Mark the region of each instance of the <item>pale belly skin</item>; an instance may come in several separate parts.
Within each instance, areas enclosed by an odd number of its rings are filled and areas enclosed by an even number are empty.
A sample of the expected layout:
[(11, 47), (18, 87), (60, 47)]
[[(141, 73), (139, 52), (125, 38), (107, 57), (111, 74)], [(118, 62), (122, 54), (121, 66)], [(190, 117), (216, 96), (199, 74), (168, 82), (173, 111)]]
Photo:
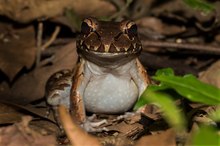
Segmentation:
[(85, 62), (85, 81), (83, 82), (87, 82), (87, 84), (84, 90), (85, 91), (81, 90), (84, 103), (86, 110), (93, 113), (97, 113), (114, 114), (122, 113), (129, 110), (134, 104), (138, 98), (139, 94), (139, 90), (132, 76), (132, 68), (135, 68), (135, 60), (126, 63), (126, 64), (116, 68), (106, 68), (100, 67), (88, 61)]

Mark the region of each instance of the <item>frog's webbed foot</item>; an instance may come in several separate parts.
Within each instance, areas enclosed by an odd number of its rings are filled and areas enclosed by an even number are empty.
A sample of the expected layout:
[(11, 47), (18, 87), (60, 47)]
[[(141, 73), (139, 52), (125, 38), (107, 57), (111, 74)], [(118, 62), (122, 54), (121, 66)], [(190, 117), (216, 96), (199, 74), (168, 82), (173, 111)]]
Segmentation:
[(108, 129), (109, 125), (111, 128), (111, 126), (117, 124), (115, 123), (120, 123), (122, 121), (126, 121), (131, 119), (135, 117), (139, 117), (140, 115), (140, 113), (138, 112), (125, 112), (124, 114), (116, 116), (113, 116), (106, 119), (97, 119), (96, 115), (94, 113), (92, 116), (88, 117), (87, 118), (85, 122), (84, 121), (82, 125), (81, 125), (84, 130), (88, 132), (101, 132), (105, 131), (107, 132), (111, 130), (111, 129), (112, 128)]
[(90, 132), (97, 132), (110, 131), (105, 127), (101, 127), (101, 125), (106, 124), (108, 124), (108, 121), (105, 119), (98, 121), (94, 121), (94, 120), (96, 116), (94, 113), (92, 116), (88, 117), (87, 118), (85, 122), (84, 121), (82, 125), (81, 123), (81, 126), (85, 131)]
[(116, 120), (121, 120), (130, 118), (136, 115), (136, 114), (140, 114), (136, 112), (126, 112), (122, 115), (117, 116)]

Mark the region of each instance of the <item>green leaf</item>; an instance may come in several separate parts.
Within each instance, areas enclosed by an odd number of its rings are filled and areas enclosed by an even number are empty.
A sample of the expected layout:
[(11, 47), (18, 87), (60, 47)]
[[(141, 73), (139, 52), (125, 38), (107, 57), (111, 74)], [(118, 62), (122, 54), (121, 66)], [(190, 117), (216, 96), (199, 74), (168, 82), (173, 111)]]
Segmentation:
[(184, 1), (186, 4), (194, 9), (200, 10), (204, 12), (204, 13), (208, 13), (214, 10), (214, 5), (203, 0), (184, 0)]
[(77, 15), (74, 11), (73, 9), (67, 9), (63, 12), (66, 12), (64, 14), (71, 26), (72, 27), (78, 31), (80, 31), (81, 21), (79, 17), (78, 15), (77, 17)]
[(182, 113), (175, 104), (175, 102), (173, 101), (171, 96), (165, 92), (161, 91), (159, 91), (165, 87), (166, 86), (159, 87), (161, 86), (158, 86), (150, 85), (144, 92), (135, 106), (135, 109), (137, 109), (142, 106), (148, 103), (152, 103), (160, 107), (160, 108), (163, 112), (164, 117), (165, 119), (170, 125), (178, 130), (183, 130), (185, 126), (185, 119)]
[(199, 146), (203, 145), (212, 146), (210, 145), (215, 146), (220, 146), (220, 137), (217, 133), (217, 129), (216, 131), (214, 128), (206, 126), (203, 127), (195, 133), (192, 139), (192, 141), (191, 145)]
[(220, 107), (218, 108), (217, 109), (217, 110), (213, 112), (210, 113), (209, 117), (213, 120), (219, 122), (220, 122)]
[(195, 102), (199, 102), (207, 104), (212, 105), (220, 104), (220, 89), (217, 88), (217, 87), (210, 85), (209, 85), (198, 80), (195, 76), (191, 75), (187, 75), (183, 77), (175, 76), (170, 76), (160, 75), (158, 76), (154, 76), (153, 79), (154, 79), (161, 82), (161, 84), (163, 84), (167, 86), (172, 89), (176, 90), (178, 93), (184, 97), (188, 98), (190, 100)]
[(156, 76), (165, 75), (170, 76), (174, 76), (174, 72), (173, 69), (169, 68), (165, 68), (163, 69), (157, 70), (156, 75), (155, 73)]

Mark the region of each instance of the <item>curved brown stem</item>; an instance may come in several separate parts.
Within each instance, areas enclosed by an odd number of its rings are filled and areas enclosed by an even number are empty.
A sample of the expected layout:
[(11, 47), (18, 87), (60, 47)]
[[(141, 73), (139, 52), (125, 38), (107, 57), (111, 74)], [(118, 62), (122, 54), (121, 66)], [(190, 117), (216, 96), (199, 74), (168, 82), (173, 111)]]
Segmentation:
[(90, 135), (81, 129), (72, 119), (66, 108), (62, 105), (60, 105), (58, 109), (59, 114), (61, 122), (68, 137), (72, 145), (77, 146), (91, 145), (92, 146), (101, 146), (101, 145), (98, 140), (94, 137)]

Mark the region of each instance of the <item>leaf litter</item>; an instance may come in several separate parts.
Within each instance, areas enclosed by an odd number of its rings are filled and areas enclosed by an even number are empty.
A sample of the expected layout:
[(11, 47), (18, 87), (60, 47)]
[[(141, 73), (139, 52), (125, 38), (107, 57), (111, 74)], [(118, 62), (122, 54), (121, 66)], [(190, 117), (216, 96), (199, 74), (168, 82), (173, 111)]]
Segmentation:
[[(27, 11), (17, 11), (21, 15), (13, 15), (14, 11), (7, 10), (1, 11), (1, 14), (19, 23), (30, 22), (24, 25), (18, 24), (11, 21), (0, 25), (1, 32), (0, 37), (1, 44), (0, 51), (0, 68), (1, 72), (0, 93), (1, 101), (0, 115), (1, 123), (0, 138), (9, 144), (13, 145), (28, 143), (30, 139), (37, 143), (35, 140), (43, 140), (38, 142), (44, 145), (54, 145), (58, 143), (54, 141), (56, 136), (61, 134), (50, 113), (48, 118), (48, 109), (44, 99), (45, 85), (48, 78), (54, 73), (63, 69), (72, 69), (76, 63), (78, 58), (76, 51), (75, 44), (76, 28), (70, 28), (77, 25), (67, 24), (61, 21), (56, 21), (56, 18), (61, 17), (68, 21), (63, 13), (72, 0), (63, 3), (59, 2), (52, 5), (55, 9), (51, 9), (50, 14), (43, 11), (49, 4), (39, 0), (39, 10), (27, 4)], [(141, 60), (152, 76), (157, 69), (164, 67), (171, 67), (180, 75), (190, 73), (197, 75), (201, 72), (200, 78), (201, 80), (219, 87), (219, 80), (218, 76), (219, 66), (219, 54), (213, 52), (209, 47), (204, 50), (186, 49), (181, 49), (170, 47), (147, 46), (148, 40), (164, 40), (168, 42), (176, 42), (183, 45), (185, 43), (200, 44), (209, 46), (218, 46), (219, 40), (219, 34), (216, 30), (219, 24), (214, 21), (220, 9), (216, 8), (216, 13), (211, 13), (205, 15), (186, 6), (181, 2), (173, 0), (166, 2), (144, 1), (146, 0), (133, 1), (129, 7), (124, 7), (127, 3), (114, 1), (108, 2), (101, 2), (98, 0), (93, 0), (85, 4), (80, 0), (78, 4), (74, 3), (69, 7), (74, 7), (75, 17), (83, 18), (89, 16), (102, 16), (102, 19), (106, 19), (117, 10), (118, 6), (128, 8), (113, 16), (118, 20), (127, 17), (134, 19), (137, 23), (139, 27), (139, 31), (144, 47), (144, 51), (141, 55)], [(184, 133), (180, 134), (171, 129), (161, 116), (161, 111), (157, 108), (148, 105), (142, 109), (143, 115), (134, 115), (120, 119), (113, 115), (99, 115), (93, 120), (98, 121), (104, 119), (108, 120), (108, 125), (101, 125), (101, 127), (107, 127), (109, 131), (98, 133), (92, 133), (96, 136), (91, 139), (99, 139), (98, 145), (167, 145), (176, 145), (176, 143), (185, 143), (186, 139), (190, 133)], [(37, 33), (36, 26), (36, 20), (39, 20), (45, 24), (49, 22), (61, 27), (61, 31), (55, 39), (41, 54), (40, 67), (35, 67), (37, 45), (36, 38)], [(189, 126), (191, 131), (199, 127), (199, 123), (210, 123), (208, 115), (210, 111), (211, 106), (196, 106), (191, 103), (180, 101), (185, 104), (186, 113), (189, 118)], [(75, 131), (75, 135), (80, 135), (83, 140), (87, 139), (87, 134), (79, 134), (83, 132), (80, 128), (79, 131)], [(43, 36), (43, 42), (47, 42), (52, 33), (49, 33)], [(70, 144), (69, 140), (65, 139), (58, 139), (59, 143)], [(21, 3), (17, 3), (16, 10), (20, 10)], [(53, 19), (39, 19), (42, 15)], [(23, 115), (31, 115), (33, 119), (25, 117)], [(43, 33), (47, 32), (50, 27), (46, 27)], [(216, 2), (215, 6), (220, 7), (219, 2)], [(35, 12), (25, 16), (26, 12)], [(15, 6), (11, 3), (9, 3), (10, 8)], [(12, 143), (10, 138), (16, 138)], [(79, 139), (75, 139), (74, 142), (79, 142)], [(59, 43), (58, 39), (65, 43)], [(5, 101), (13, 104), (6, 104)], [(36, 6), (35, 2), (31, 4)], [(32, 129), (34, 129), (41, 129), (38, 131)], [(89, 140), (87, 145), (91, 144)], [(23, 136), (27, 136), (25, 140)], [(23, 120), (19, 123), (22, 118)]]

